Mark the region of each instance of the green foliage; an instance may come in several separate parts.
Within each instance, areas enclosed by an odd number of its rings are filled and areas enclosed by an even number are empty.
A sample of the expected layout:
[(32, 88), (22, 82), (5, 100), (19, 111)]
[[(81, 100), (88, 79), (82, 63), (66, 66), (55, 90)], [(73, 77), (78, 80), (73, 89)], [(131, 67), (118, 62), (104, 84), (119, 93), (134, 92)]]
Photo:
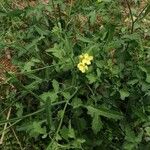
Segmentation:
[[(4, 143), (0, 148), (1, 150), (10, 149), (15, 150), (17, 146), (27, 149), (33, 149), (37, 150), (41, 149), (50, 150), (100, 150), (141, 150), (150, 149), (150, 55), (150, 18), (149, 14), (150, 10), (150, 5), (149, 1), (144, 3), (141, 8), (141, 1), (134, 0), (134, 2), (117, 0), (54, 0), (45, 5), (42, 1), (35, 1), (33, 6), (31, 6), (31, 1), (15, 1), (7, 0), (0, 3), (0, 55), (3, 55), (5, 50), (9, 50), (13, 56), (12, 61), (18, 68), (18, 72), (14, 74), (6, 71), (7, 80), (0, 86), (0, 106), (1, 110), (0, 115), (0, 132), (2, 135), (4, 123), (8, 123), (4, 139)], [(77, 67), (79, 60), (79, 56), (86, 53), (94, 57), (85, 73), (80, 72)], [(7, 109), (12, 108), (11, 114), (8, 120), (6, 119)], [(8, 142), (9, 134), (13, 143)], [(24, 9), (19, 8), (23, 5), (27, 5)], [(17, 136), (11, 130), (12, 126)]]

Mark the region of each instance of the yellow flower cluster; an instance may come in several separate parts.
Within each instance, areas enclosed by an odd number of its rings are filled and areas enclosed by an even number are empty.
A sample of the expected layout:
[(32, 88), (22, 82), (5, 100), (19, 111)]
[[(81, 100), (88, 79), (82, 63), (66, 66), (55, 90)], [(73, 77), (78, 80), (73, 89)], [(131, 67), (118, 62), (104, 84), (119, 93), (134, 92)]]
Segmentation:
[(90, 56), (90, 55), (86, 53), (79, 56), (79, 62), (77, 66), (79, 70), (83, 73), (85, 73), (86, 70), (88, 70), (88, 65), (90, 65), (92, 60), (93, 60), (93, 56)]

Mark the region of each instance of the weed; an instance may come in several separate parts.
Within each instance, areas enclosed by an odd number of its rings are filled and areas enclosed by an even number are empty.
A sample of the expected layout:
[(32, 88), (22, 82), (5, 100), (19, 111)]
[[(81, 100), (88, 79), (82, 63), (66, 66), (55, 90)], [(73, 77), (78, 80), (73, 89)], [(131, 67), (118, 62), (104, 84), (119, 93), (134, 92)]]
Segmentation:
[(127, 150), (150, 149), (150, 131), (149, 125), (150, 111), (150, 41), (150, 23), (150, 5), (149, 1), (133, 0), (135, 1), (123, 0), (55, 0), (48, 1), (38, 0), (16, 1), (6, 0), (2, 0), (0, 4), (0, 56), (0, 76), (3, 80), (0, 85), (0, 106), (1, 110), (0, 115), (0, 124), (1, 142), (0, 149), (5, 150), (31, 149), (38, 150), (42, 149), (51, 150), (97, 150), (101, 149), (108, 150), (116, 150), (123, 149)]

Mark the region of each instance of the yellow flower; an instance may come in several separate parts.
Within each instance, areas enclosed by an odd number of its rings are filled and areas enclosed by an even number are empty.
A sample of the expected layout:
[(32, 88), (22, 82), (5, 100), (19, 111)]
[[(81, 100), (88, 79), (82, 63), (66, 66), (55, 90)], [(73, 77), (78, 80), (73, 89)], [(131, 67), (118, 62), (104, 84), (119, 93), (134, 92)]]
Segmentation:
[(77, 66), (79, 70), (83, 73), (85, 73), (86, 70), (88, 70), (87, 64), (86, 66), (84, 63), (80, 62)]
[(93, 60), (93, 56), (88, 55), (90, 54), (85, 53), (83, 56), (82, 63), (89, 65), (90, 65), (92, 60)]
[(93, 56), (91, 56), (87, 53), (80, 55), (79, 58), (79, 62), (77, 66), (79, 70), (83, 73), (85, 73), (86, 70), (88, 70), (88, 65), (90, 65), (92, 60), (93, 60)]
[(85, 59), (93, 60), (93, 56), (88, 55), (90, 54), (85, 53), (84, 56)]
[(81, 55), (79, 55), (79, 60), (82, 60), (84, 58), (83, 54)]

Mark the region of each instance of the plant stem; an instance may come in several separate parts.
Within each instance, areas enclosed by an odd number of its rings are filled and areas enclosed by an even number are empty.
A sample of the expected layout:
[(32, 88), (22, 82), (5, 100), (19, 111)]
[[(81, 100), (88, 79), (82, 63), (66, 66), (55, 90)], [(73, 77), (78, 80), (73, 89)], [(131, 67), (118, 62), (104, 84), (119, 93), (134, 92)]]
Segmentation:
[[(31, 116), (35, 115), (44, 111), (45, 109), (46, 108), (42, 108), (34, 112), (21, 117), (11, 119), (7, 120), (0, 121), (0, 125), (2, 125), (6, 123), (11, 122), (17, 121), (21, 119), (24, 119)], [(66, 102), (67, 101), (62, 101), (60, 102), (53, 103), (50, 105), (54, 106), (62, 104)]]
[(149, 5), (148, 3), (142, 10), (134, 21), (134, 23), (138, 21), (139, 19), (140, 21), (140, 18), (144, 11), (146, 10)]
[(132, 23), (131, 24), (131, 35), (133, 33), (134, 29), (134, 21), (132, 11), (128, 0), (125, 0), (127, 4), (131, 18)]
[[(8, 125), (7, 121), (4, 126), (4, 129), (0, 140), (0, 144), (3, 144), (4, 134), (5, 136), (5, 131), (7, 127), (7, 123)], [(6, 120), (7, 119), (8, 120), (10, 116), (11, 110), (11, 107), (8, 111)]]
[[(14, 127), (10, 127), (17, 141), (19, 146), (20, 146), (20, 150), (23, 150), (23, 148), (20, 141), (19, 140), (19, 139), (14, 129), (12, 128)], [(8, 124), (11, 126), (11, 123)]]
[(54, 14), (56, 21), (57, 27), (59, 27), (57, 16), (55, 9), (55, 7), (54, 0), (51, 0), (53, 9), (54, 9)]
[(78, 90), (78, 89), (77, 87), (75, 91), (66, 102), (64, 107), (63, 110), (62, 116), (60, 121), (56, 132), (52, 140), (48, 146), (46, 150), (50, 150), (52, 145), (53, 145), (53, 144), (55, 140), (55, 139), (59, 133), (60, 130), (62, 125), (65, 113), (67, 107), (70, 100), (74, 97)]

